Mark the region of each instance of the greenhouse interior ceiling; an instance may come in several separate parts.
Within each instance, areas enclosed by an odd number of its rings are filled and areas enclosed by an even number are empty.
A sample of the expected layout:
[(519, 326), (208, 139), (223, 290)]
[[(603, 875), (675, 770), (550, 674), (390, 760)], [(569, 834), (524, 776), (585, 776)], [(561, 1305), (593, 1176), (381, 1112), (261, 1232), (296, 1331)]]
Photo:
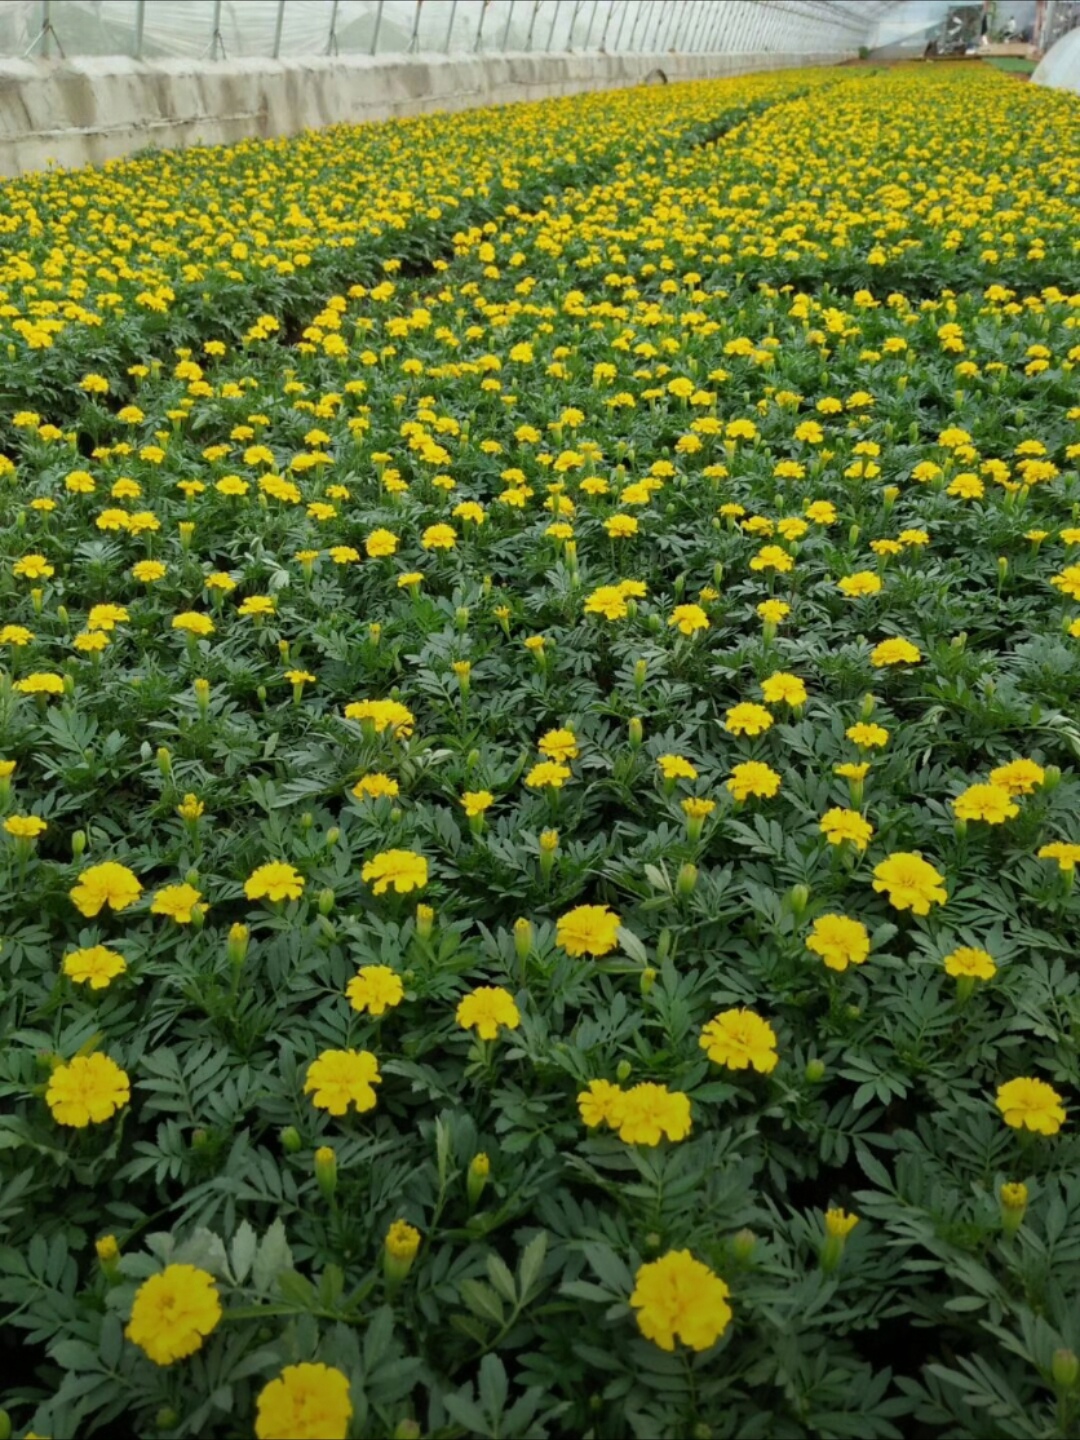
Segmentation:
[[(659, 53), (850, 52), (896, 43), (940, 25), (948, 12), (965, 6), (942, 0), (431, 0), (0, 0), (0, 55), (54, 59), (93, 55), (125, 55), (148, 60), (175, 58), (239, 59), (344, 54), (555, 52)], [(1026, 0), (1017, 0), (1010, 11), (1027, 10)], [(967, 5), (983, 9), (982, 0), (967, 0)]]

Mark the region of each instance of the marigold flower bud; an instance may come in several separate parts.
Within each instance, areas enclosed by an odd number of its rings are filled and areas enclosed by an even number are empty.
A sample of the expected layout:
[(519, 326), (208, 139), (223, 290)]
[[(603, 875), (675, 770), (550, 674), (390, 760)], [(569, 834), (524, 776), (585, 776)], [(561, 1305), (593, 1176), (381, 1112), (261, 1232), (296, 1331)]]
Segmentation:
[(337, 1170), (336, 1151), (330, 1146), (321, 1146), (314, 1153), (314, 1165), (315, 1175), (319, 1189), (324, 1199), (328, 1202), (333, 1199), (337, 1186)]
[(1074, 1351), (1068, 1348), (1059, 1348), (1052, 1354), (1051, 1373), (1056, 1388), (1061, 1392), (1067, 1392), (1074, 1389), (1080, 1376), (1080, 1361)]
[(745, 1264), (751, 1259), (757, 1242), (757, 1238), (754, 1232), (747, 1228), (742, 1228), (732, 1239), (732, 1250), (735, 1257), (740, 1263)]
[(514, 922), (514, 941), (515, 951), (520, 962), (524, 963), (532, 951), (534, 936), (532, 923), (526, 918), (523, 917)]
[(629, 722), (628, 730), (629, 732), (629, 744), (631, 749), (635, 751), (640, 748), (643, 738), (643, 724), (640, 717), (632, 717)]
[(479, 1151), (473, 1158), (468, 1166), (466, 1184), (469, 1209), (473, 1210), (479, 1202), (488, 1179), (490, 1172), (490, 1160), (487, 1154)]
[(713, 572), (713, 583), (715, 587), (719, 588), (722, 583), (724, 574), (724, 566), (722, 562), (718, 561), (714, 563)]
[(634, 685), (636, 693), (640, 696), (646, 680), (647, 670), (647, 663), (645, 659), (639, 659), (635, 662), (634, 671)]
[(368, 631), (369, 639), (373, 646), (377, 647), (380, 643), (382, 630), (381, 624), (377, 622), (372, 622), (368, 627)]
[(455, 617), (457, 628), (460, 632), (464, 632), (468, 626), (470, 615), (469, 607), (460, 606), (456, 608)]
[(191, 1142), (192, 1148), (198, 1151), (205, 1150), (209, 1143), (209, 1135), (205, 1128), (200, 1127), (192, 1131)]
[(792, 913), (795, 919), (799, 920), (805, 912), (810, 898), (809, 888), (804, 884), (795, 884), (788, 893), (788, 902)]
[(639, 983), (640, 994), (644, 997), (648, 996), (654, 987), (658, 974), (657, 968), (650, 966), (646, 966), (642, 972)]
[(290, 653), (290, 643), (287, 639), (281, 638), (278, 642), (279, 653), (283, 661), (288, 661)]
[(155, 1415), (155, 1428), (161, 1431), (167, 1432), (176, 1428), (180, 1420), (179, 1412), (173, 1406), (162, 1406)]
[(250, 930), (246, 925), (239, 923), (234, 923), (230, 929), (227, 942), (227, 953), (230, 964), (235, 967), (239, 967), (244, 963), (248, 949), (250, 938)]
[(824, 1078), (825, 1072), (825, 1066), (823, 1061), (819, 1058), (812, 1058), (807, 1063), (805, 1069), (805, 1078), (810, 1083), (818, 1083)]
[(301, 816), (299, 821), (301, 830), (306, 833), (314, 826), (314, 817), (311, 812), (304, 812)]
[(1001, 1185), (999, 1192), (1000, 1212), (1002, 1228), (1006, 1238), (1012, 1239), (1023, 1222), (1028, 1203), (1029, 1193), (1025, 1184), (1017, 1182), (1011, 1183), (1007, 1182)]
[(120, 1248), (115, 1236), (110, 1233), (99, 1238), (95, 1243), (95, 1251), (106, 1281), (111, 1284), (116, 1283), (120, 1279), (118, 1265), (120, 1254)]
[(69, 614), (66, 606), (62, 605), (58, 605), (56, 613), (58, 618), (62, 624), (67, 625), (69, 620)]
[(44, 592), (42, 588), (36, 587), (31, 589), (30, 593), (34, 611), (38, 615), (42, 614)]
[(620, 1084), (624, 1084), (629, 1078), (632, 1072), (632, 1068), (631, 1063), (625, 1059), (619, 1062), (616, 1069), (616, 1078)]
[(1059, 766), (1055, 765), (1049, 765), (1045, 767), (1044, 776), (1041, 788), (1045, 791), (1049, 792), (1057, 788), (1061, 781), (1062, 777), (1062, 772)]
[(320, 890), (317, 901), (319, 914), (323, 916), (328, 916), (332, 913), (335, 903), (335, 893), (332, 889), (327, 887)]
[(282, 1146), (286, 1153), (293, 1154), (298, 1152), (302, 1147), (302, 1139), (299, 1132), (295, 1126), (287, 1126), (282, 1129), (280, 1135)]
[(172, 763), (170, 750), (166, 746), (162, 746), (157, 749), (156, 755), (157, 765), (161, 774), (164, 779), (169, 779), (172, 775)]
[(412, 1418), (407, 1417), (399, 1421), (393, 1433), (393, 1440), (419, 1440), (422, 1432), (419, 1422)]
[(341, 836), (341, 832), (340, 828), (335, 826), (330, 828), (327, 832), (326, 839), (326, 843), (328, 847), (332, 847), (336, 845)]
[(71, 839), (73, 859), (78, 860), (82, 856), (86, 849), (87, 843), (87, 836), (84, 830), (80, 829), (73, 832)]
[(403, 1220), (397, 1220), (390, 1226), (385, 1239), (383, 1253), (383, 1266), (384, 1276), (388, 1286), (391, 1290), (395, 1289), (407, 1275), (413, 1264), (421, 1242), (420, 1232)]
[(421, 903), (416, 906), (415, 926), (417, 935), (422, 941), (430, 938), (432, 932), (435, 913), (433, 908), (429, 905)]

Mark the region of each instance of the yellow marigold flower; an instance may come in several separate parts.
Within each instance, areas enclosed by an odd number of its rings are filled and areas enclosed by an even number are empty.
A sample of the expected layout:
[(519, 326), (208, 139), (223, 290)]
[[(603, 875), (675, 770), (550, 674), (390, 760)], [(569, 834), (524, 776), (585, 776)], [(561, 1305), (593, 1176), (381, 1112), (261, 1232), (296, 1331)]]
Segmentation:
[(38, 816), (28, 816), (14, 815), (7, 818), (3, 823), (3, 827), (7, 834), (14, 838), (33, 842), (49, 828), (47, 822)]
[(440, 523), (427, 527), (424, 531), (421, 538), (421, 545), (425, 550), (454, 548), (457, 541), (457, 534), (453, 527), (444, 523)]
[(254, 1430), (257, 1440), (346, 1440), (353, 1413), (349, 1379), (342, 1371), (321, 1363), (302, 1363), (285, 1367), (279, 1376), (263, 1387), (257, 1398)]
[(406, 739), (412, 734), (415, 723), (415, 716), (405, 705), (393, 700), (364, 700), (348, 704), (344, 711), (346, 718), (362, 723), (370, 723), (377, 734), (382, 734), (386, 729), (391, 729), (395, 739)]
[(859, 571), (843, 577), (837, 582), (837, 586), (847, 598), (855, 598), (880, 592), (883, 585), (879, 575), (872, 571)]
[(791, 608), (786, 602), (774, 599), (770, 599), (759, 603), (756, 608), (756, 612), (763, 621), (770, 624), (777, 624), (781, 622), (790, 614)]
[(32, 580), (48, 579), (55, 574), (55, 569), (42, 554), (27, 554), (13, 563), (12, 571), (15, 576)]
[(625, 617), (628, 613), (628, 600), (618, 586), (605, 585), (597, 588), (586, 598), (584, 605), (584, 613), (601, 615), (611, 622)]
[(391, 885), (396, 893), (403, 894), (425, 886), (428, 881), (428, 863), (425, 858), (410, 850), (392, 849), (377, 854), (363, 865), (361, 875), (363, 880), (372, 884), (373, 893), (377, 896), (384, 894)]
[(618, 1128), (619, 1138), (629, 1144), (658, 1145), (664, 1137), (674, 1142), (682, 1141), (689, 1134), (692, 1126), (690, 1099), (685, 1093), (668, 1091), (665, 1086), (644, 1081), (624, 1093)]
[(613, 539), (632, 537), (639, 532), (639, 521), (635, 517), (623, 514), (616, 514), (608, 517), (603, 523), (605, 530), (609, 537)]
[(870, 938), (866, 927), (860, 922), (841, 915), (827, 914), (817, 918), (805, 943), (807, 949), (816, 954), (822, 959), (827, 968), (841, 972), (851, 964), (859, 965), (866, 961), (870, 952)]
[(730, 777), (726, 782), (726, 787), (740, 804), (750, 797), (770, 798), (776, 795), (781, 785), (781, 776), (767, 765), (761, 762), (749, 761), (734, 766)]
[(828, 1236), (840, 1239), (845, 1239), (859, 1222), (859, 1217), (853, 1214), (849, 1214), (840, 1208), (832, 1207), (825, 1212), (825, 1231)]
[(14, 683), (13, 689), (21, 694), (34, 695), (58, 695), (64, 692), (64, 682), (61, 676), (53, 672), (33, 672)]
[(150, 907), (151, 913), (171, 918), (178, 924), (191, 924), (195, 913), (204, 911), (207, 907), (200, 904), (202, 897), (201, 892), (190, 884), (183, 884), (164, 887), (156, 893)]
[(617, 1086), (605, 1080), (591, 1080), (586, 1090), (578, 1094), (577, 1103), (582, 1121), (589, 1128), (598, 1128), (601, 1124), (617, 1130), (621, 1122), (623, 1108), (624, 1092)]
[(205, 588), (212, 591), (218, 591), (224, 594), (228, 594), (237, 587), (237, 583), (228, 572), (214, 571), (207, 575), (205, 581)]
[(919, 648), (905, 639), (898, 637), (892, 637), (881, 642), (872, 649), (869, 662), (876, 668), (902, 664), (918, 664), (922, 657)]
[(127, 623), (130, 619), (129, 611), (123, 606), (112, 604), (98, 604), (91, 608), (88, 617), (86, 627), (89, 631), (100, 631), (111, 632), (118, 624)]
[(145, 560), (136, 563), (131, 570), (132, 577), (140, 583), (149, 584), (155, 583), (164, 578), (167, 571), (166, 565), (159, 561)]
[(786, 703), (796, 708), (803, 705), (808, 698), (805, 684), (799, 677), (783, 672), (776, 672), (760, 682), (764, 700), (769, 704)]
[(31, 643), (35, 637), (33, 632), (21, 625), (8, 624), (0, 628), (0, 644), (21, 648)]
[(968, 821), (981, 821), (995, 825), (1004, 823), (1006, 819), (1015, 818), (1019, 813), (1019, 807), (1012, 799), (1009, 790), (994, 784), (975, 784), (970, 786), (951, 802), (958, 819)]
[(618, 946), (618, 930), (622, 922), (620, 916), (604, 905), (580, 905), (560, 916), (556, 926), (556, 943), (572, 957), (577, 958), (586, 955), (599, 957), (609, 953)]
[(538, 789), (549, 788), (560, 789), (571, 777), (571, 772), (569, 768), (557, 762), (551, 761), (543, 761), (533, 766), (524, 778), (524, 782), (527, 787)]
[(1018, 1077), (998, 1087), (995, 1102), (1007, 1125), (1018, 1129), (1023, 1128), (1048, 1136), (1056, 1134), (1067, 1119), (1062, 1098), (1049, 1084), (1036, 1078)]
[(404, 987), (400, 976), (388, 966), (380, 965), (362, 966), (348, 985), (345, 992), (354, 1010), (377, 1017), (400, 1004), (404, 994)]
[(875, 866), (873, 887), (875, 891), (887, 893), (889, 901), (897, 910), (911, 909), (915, 915), (927, 915), (933, 903), (944, 904), (948, 897), (944, 887), (944, 877), (918, 854), (910, 852), (896, 852)]
[(580, 753), (576, 736), (573, 731), (567, 728), (557, 728), (545, 732), (538, 742), (538, 750), (549, 760), (564, 762), (578, 758)]
[(837, 519), (837, 512), (835, 506), (830, 501), (814, 501), (807, 505), (804, 513), (809, 520), (815, 524), (826, 526), (834, 524)]
[(109, 635), (100, 631), (83, 631), (75, 635), (72, 642), (73, 646), (81, 653), (92, 654), (99, 654), (110, 645)]
[(697, 820), (707, 819), (716, 809), (716, 802), (706, 798), (691, 797), (681, 800), (680, 805), (688, 819)]
[(157, 1365), (166, 1366), (195, 1353), (221, 1320), (222, 1309), (214, 1278), (208, 1272), (188, 1264), (172, 1264), (142, 1283), (136, 1293), (125, 1335)]
[(501, 1026), (513, 1030), (520, 1026), (520, 1013), (512, 996), (502, 987), (482, 986), (474, 989), (459, 1002), (455, 1015), (457, 1024), (464, 1029), (475, 1029), (479, 1038), (484, 1041), (496, 1040)]
[(394, 1259), (402, 1261), (412, 1261), (420, 1248), (421, 1238), (420, 1231), (400, 1218), (391, 1224), (384, 1242), (386, 1249)]
[(399, 783), (391, 777), (379, 772), (375, 772), (362, 776), (352, 789), (351, 793), (357, 800), (384, 798), (395, 798), (399, 793)]
[(732, 1309), (728, 1302), (730, 1291), (726, 1283), (704, 1264), (694, 1258), (688, 1250), (669, 1252), (657, 1260), (643, 1265), (637, 1271), (629, 1304), (636, 1310), (638, 1326), (643, 1336), (665, 1351), (673, 1352), (677, 1339), (696, 1352), (710, 1349), (728, 1328), (732, 1318)]
[(859, 722), (846, 729), (845, 734), (858, 748), (863, 749), (882, 748), (888, 743), (889, 733), (884, 727), (876, 724)]
[(57, 1066), (50, 1075), (45, 1098), (53, 1118), (59, 1125), (82, 1129), (93, 1123), (103, 1123), (130, 1101), (130, 1083), (126, 1072), (109, 1057), (99, 1052), (86, 1056), (76, 1056), (70, 1062)]
[(684, 779), (692, 781), (698, 779), (698, 772), (694, 766), (682, 756), (671, 754), (665, 754), (658, 757), (657, 764), (661, 771), (664, 779), (669, 781)]
[(1055, 841), (1041, 847), (1037, 853), (1038, 858), (1056, 860), (1059, 866), (1059, 870), (1064, 873), (1073, 872), (1080, 859), (1080, 844), (1060, 841)]
[(361, 558), (360, 552), (351, 546), (345, 545), (330, 546), (328, 553), (334, 564), (343, 565), (359, 562)]
[(237, 614), (242, 617), (260, 617), (274, 614), (276, 609), (276, 603), (272, 597), (259, 595), (255, 595), (246, 598), (238, 608)]
[(790, 572), (794, 567), (795, 563), (791, 556), (781, 546), (769, 545), (764, 547), (749, 561), (749, 568), (754, 571), (774, 570), (780, 573)]
[(461, 803), (465, 810), (467, 817), (471, 819), (482, 815), (494, 802), (494, 795), (489, 791), (483, 790), (475, 792), (464, 792), (461, 798)]
[(991, 771), (988, 778), (990, 783), (1007, 791), (1011, 796), (1032, 794), (1045, 781), (1045, 769), (1028, 758), (1018, 758)]
[(118, 862), (107, 861), (90, 867), (81, 874), (69, 894), (77, 909), (87, 918), (94, 918), (106, 905), (120, 912), (137, 902), (142, 892), (142, 887), (133, 872)]
[(99, 944), (91, 947), (76, 950), (65, 956), (62, 966), (63, 973), (76, 984), (87, 984), (93, 990), (99, 990), (107, 987), (113, 979), (126, 972), (127, 966), (124, 957), (117, 952)]
[(773, 717), (769, 711), (761, 705), (750, 702), (743, 702), (727, 710), (722, 727), (730, 733), (738, 735), (758, 736), (773, 725)]
[(849, 841), (860, 852), (865, 850), (874, 833), (872, 825), (857, 811), (841, 808), (831, 808), (822, 818), (819, 828), (830, 844), (838, 846)]
[(191, 611), (179, 614), (172, 619), (171, 626), (174, 630), (181, 630), (197, 636), (207, 636), (213, 633), (215, 629), (214, 624), (210, 617), (200, 613)]
[(263, 864), (252, 873), (244, 884), (244, 893), (248, 900), (266, 899), (272, 902), (300, 899), (306, 882), (296, 869), (288, 862), (272, 861)]
[(304, 1093), (313, 1095), (313, 1104), (335, 1116), (344, 1116), (352, 1104), (359, 1114), (373, 1109), (376, 1104), (376, 1095), (373, 1087), (381, 1082), (377, 1059), (371, 1052), (350, 1050), (325, 1050), (310, 1064), (304, 1086)]
[(858, 782), (863, 781), (871, 768), (870, 764), (866, 762), (856, 763), (847, 762), (833, 766), (833, 773), (838, 777)]
[(946, 973), (953, 978), (963, 978), (968, 977), (980, 980), (990, 980), (997, 972), (997, 967), (992, 957), (986, 950), (972, 947), (960, 947), (945, 956), (943, 962)]
[(709, 628), (710, 622), (706, 613), (698, 604), (685, 604), (675, 607), (668, 621), (668, 625), (677, 628), (681, 634), (689, 636), (694, 634), (701, 630)]
[(771, 1025), (756, 1013), (746, 1008), (729, 1009), (717, 1015), (704, 1026), (700, 1038), (700, 1047), (706, 1051), (710, 1060), (731, 1069), (752, 1068), (762, 1074), (771, 1073), (778, 1063), (776, 1034)]

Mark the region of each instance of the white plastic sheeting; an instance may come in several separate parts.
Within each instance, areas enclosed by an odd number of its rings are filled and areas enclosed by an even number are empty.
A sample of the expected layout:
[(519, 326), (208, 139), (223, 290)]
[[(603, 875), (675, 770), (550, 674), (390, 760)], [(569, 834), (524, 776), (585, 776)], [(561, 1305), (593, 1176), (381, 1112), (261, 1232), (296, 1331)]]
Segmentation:
[(1080, 94), (1080, 29), (1074, 29), (1063, 35), (1044, 56), (1031, 77), (1033, 83)]
[(150, 60), (170, 57), (220, 59), (360, 53), (377, 54), (475, 52), (739, 53), (855, 51), (867, 41), (880, 16), (897, 7), (898, 0), (645, 0), (0, 0), (0, 55), (53, 58), (86, 55), (126, 55)]

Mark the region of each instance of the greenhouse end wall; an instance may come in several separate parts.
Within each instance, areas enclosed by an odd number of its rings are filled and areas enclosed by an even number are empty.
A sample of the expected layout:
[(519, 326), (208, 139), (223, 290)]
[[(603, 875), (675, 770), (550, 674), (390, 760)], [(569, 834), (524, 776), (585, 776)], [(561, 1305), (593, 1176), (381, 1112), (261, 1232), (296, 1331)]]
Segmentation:
[(0, 61), (0, 175), (17, 175), (55, 164), (65, 167), (102, 163), (147, 147), (169, 148), (230, 143), (253, 137), (283, 136), (340, 122), (358, 123), (439, 110), (455, 110), (657, 82), (728, 76), (773, 69), (834, 64), (851, 57), (840, 52), (760, 53), (719, 54), (515, 54), (452, 56), (423, 54), (394, 58), (351, 56), (286, 60), (172, 61), (144, 63), (119, 57), (85, 57), (62, 62), (7, 59)]

